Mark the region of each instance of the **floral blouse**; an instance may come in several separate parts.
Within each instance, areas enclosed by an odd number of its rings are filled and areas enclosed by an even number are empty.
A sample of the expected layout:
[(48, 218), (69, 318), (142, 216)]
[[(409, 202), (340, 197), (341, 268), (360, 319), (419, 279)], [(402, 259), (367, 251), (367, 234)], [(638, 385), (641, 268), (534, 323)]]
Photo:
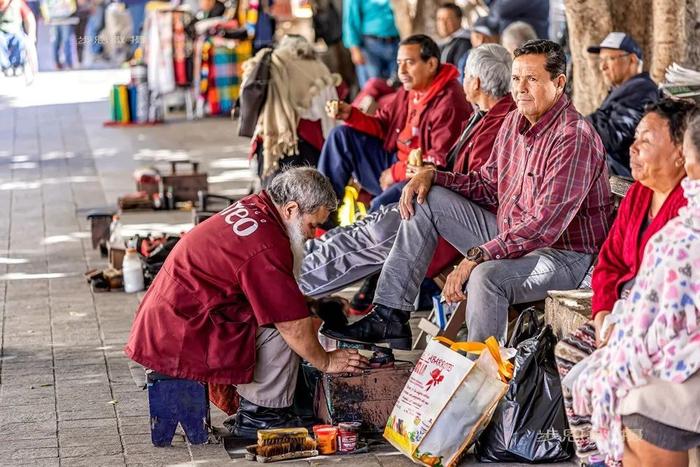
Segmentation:
[(648, 375), (671, 382), (682, 383), (700, 369), (700, 241), (700, 181), (686, 178), (682, 182), (689, 205), (679, 211), (679, 216), (669, 221), (647, 244), (642, 265), (628, 299), (616, 302), (611, 318), (616, 325), (608, 344), (592, 354), (573, 386), (574, 410), (579, 415), (590, 415), (593, 428), (592, 437), (601, 451), (606, 454), (609, 463), (621, 461), (624, 450), (624, 443), (619, 405), (630, 389), (645, 385)]

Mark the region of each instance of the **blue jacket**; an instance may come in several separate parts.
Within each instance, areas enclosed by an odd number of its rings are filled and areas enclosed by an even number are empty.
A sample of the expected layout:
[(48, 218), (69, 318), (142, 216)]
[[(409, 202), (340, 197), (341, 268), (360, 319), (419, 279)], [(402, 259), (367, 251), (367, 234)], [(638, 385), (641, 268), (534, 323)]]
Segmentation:
[(609, 157), (618, 162), (629, 170), (629, 149), (633, 141), (636, 127), (643, 115), (645, 106), (658, 100), (660, 95), (658, 88), (647, 72), (643, 72), (629, 79), (617, 87), (612, 89), (606, 98), (598, 109), (586, 117), (596, 129), (601, 138)]
[(489, 9), (489, 21), (493, 27), (498, 28), (499, 34), (510, 24), (517, 21), (523, 21), (531, 25), (535, 30), (539, 38), (546, 39), (549, 37), (549, 0), (492, 0), (487, 2)]

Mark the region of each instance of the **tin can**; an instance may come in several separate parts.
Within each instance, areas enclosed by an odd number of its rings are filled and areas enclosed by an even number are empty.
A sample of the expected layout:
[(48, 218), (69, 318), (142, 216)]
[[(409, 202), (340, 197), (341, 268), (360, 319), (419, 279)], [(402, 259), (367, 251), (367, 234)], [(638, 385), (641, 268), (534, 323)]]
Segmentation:
[(358, 435), (361, 424), (360, 422), (344, 422), (338, 424), (338, 451), (347, 453), (355, 450), (357, 446)]

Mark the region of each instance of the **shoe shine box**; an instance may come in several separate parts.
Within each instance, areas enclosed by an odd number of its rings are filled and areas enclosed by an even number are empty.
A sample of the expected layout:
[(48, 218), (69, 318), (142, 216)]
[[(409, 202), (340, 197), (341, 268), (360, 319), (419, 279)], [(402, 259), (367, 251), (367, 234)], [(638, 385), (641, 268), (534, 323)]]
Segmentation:
[(381, 434), (384, 430), (387, 420), (413, 369), (413, 364), (409, 362), (402, 362), (396, 361), (393, 367), (372, 369), (366, 370), (360, 375), (330, 375), (324, 374), (318, 381), (315, 393), (314, 410), (317, 417), (326, 423), (335, 425), (341, 422), (347, 422), (358, 421), (363, 423), (361, 431), (367, 434)]

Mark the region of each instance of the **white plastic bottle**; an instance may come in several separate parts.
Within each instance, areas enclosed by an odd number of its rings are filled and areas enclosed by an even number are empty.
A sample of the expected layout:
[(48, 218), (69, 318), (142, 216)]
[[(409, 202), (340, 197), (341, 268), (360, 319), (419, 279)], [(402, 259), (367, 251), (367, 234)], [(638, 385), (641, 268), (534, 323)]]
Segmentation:
[(141, 291), (144, 289), (144, 277), (141, 262), (135, 248), (128, 248), (124, 257), (122, 270), (124, 289), (125, 292), (130, 293)]

